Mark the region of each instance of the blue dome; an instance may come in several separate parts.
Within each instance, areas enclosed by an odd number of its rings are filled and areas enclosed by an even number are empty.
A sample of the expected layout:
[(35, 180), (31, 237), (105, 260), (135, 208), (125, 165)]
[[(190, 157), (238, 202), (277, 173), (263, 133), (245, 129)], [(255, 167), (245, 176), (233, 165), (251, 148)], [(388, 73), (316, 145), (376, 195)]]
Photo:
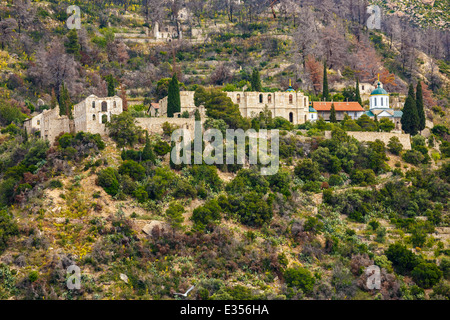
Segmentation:
[(377, 89), (376, 89), (370, 94), (373, 95), (388, 95), (387, 91), (382, 88), (381, 87), (381, 82), (378, 82), (378, 86)]

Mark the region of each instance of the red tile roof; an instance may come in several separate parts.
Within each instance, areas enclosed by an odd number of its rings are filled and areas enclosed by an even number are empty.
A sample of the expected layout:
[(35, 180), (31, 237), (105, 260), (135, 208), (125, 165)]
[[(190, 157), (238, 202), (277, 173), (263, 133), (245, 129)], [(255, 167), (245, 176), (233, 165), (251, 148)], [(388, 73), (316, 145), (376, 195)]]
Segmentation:
[(151, 107), (152, 105), (155, 109), (159, 109), (159, 104), (157, 103), (151, 103)]
[(361, 105), (357, 102), (313, 102), (313, 108), (317, 111), (330, 111), (331, 109), (332, 104), (334, 104), (335, 110), (338, 111), (359, 111), (363, 112), (364, 110)]

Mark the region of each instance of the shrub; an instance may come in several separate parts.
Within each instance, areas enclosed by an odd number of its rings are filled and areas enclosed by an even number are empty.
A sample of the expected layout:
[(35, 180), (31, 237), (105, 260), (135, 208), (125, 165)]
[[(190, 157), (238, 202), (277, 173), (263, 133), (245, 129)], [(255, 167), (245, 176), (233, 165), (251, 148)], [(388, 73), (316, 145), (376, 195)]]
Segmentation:
[(107, 168), (102, 170), (98, 173), (98, 185), (104, 188), (105, 192), (107, 192), (109, 195), (114, 196), (118, 193), (120, 185), (119, 184), (119, 173), (114, 169), (110, 167)]
[(123, 175), (127, 175), (134, 179), (139, 181), (145, 178), (145, 172), (146, 172), (144, 167), (138, 163), (132, 160), (127, 160), (123, 162), (123, 163), (119, 168), (119, 174)]
[(162, 140), (158, 140), (155, 145), (154, 148), (155, 153), (160, 156), (164, 156), (165, 155), (171, 151), (171, 146), (166, 142)]
[(180, 229), (184, 220), (183, 214), (185, 211), (184, 206), (177, 202), (170, 202), (169, 207), (166, 211), (166, 215), (168, 218), (170, 225), (175, 229)]
[(332, 175), (331, 175), (328, 182), (330, 186), (339, 186), (343, 184), (343, 180), (341, 176), (339, 175), (334, 174)]
[(301, 180), (306, 181), (316, 181), (321, 177), (320, 173), (319, 168), (317, 163), (312, 161), (311, 159), (305, 159), (300, 162), (297, 165), (294, 170), (294, 172)]
[(402, 159), (406, 162), (415, 165), (417, 165), (423, 162), (425, 158), (423, 154), (420, 152), (416, 150), (408, 150), (403, 154)]
[(220, 211), (221, 213), (221, 209), (216, 199), (208, 200), (204, 205), (194, 209), (193, 214), (191, 219), (200, 229), (204, 229), (205, 226), (218, 220), (221, 218)]
[(441, 270), (433, 263), (423, 262), (419, 264), (412, 270), (411, 275), (416, 284), (421, 287), (426, 289), (430, 288), (439, 282), (443, 274)]
[(387, 146), (389, 151), (390, 152), (395, 155), (399, 155), (403, 149), (403, 145), (400, 142), (399, 138), (394, 136), (392, 137), (391, 137)]
[(7, 247), (7, 243), (10, 237), (15, 236), (13, 235), (18, 235), (18, 227), (12, 216), (6, 211), (1, 209), (0, 214), (0, 254), (4, 253), (3, 252)]
[(286, 284), (290, 287), (295, 287), (302, 290), (305, 293), (310, 293), (312, 290), (315, 283), (315, 279), (309, 270), (304, 268), (298, 267), (300, 268), (288, 268), (284, 273)]
[(52, 189), (62, 188), (63, 187), (63, 183), (59, 180), (54, 180), (50, 181), (50, 184), (49, 184)]
[(392, 263), (396, 271), (401, 274), (405, 275), (412, 271), (419, 263), (419, 259), (414, 253), (409, 250), (404, 246), (398, 243), (394, 244), (391, 244), (386, 252), (385, 252), (387, 257)]

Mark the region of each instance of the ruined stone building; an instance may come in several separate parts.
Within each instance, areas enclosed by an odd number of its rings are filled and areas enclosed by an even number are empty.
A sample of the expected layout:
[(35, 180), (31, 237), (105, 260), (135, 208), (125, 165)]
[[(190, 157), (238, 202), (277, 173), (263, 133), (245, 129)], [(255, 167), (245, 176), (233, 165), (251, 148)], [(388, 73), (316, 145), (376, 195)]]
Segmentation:
[(122, 99), (117, 96), (104, 98), (100, 98), (94, 95), (92, 95), (73, 107), (73, 120), (66, 116), (60, 116), (58, 105), (55, 109), (45, 110), (40, 114), (28, 120), (24, 124), (25, 128), (29, 134), (34, 134), (38, 132), (40, 137), (53, 142), (57, 136), (62, 133), (76, 133), (81, 131), (104, 135), (106, 131), (105, 123), (111, 120), (112, 115), (117, 115), (123, 112)]

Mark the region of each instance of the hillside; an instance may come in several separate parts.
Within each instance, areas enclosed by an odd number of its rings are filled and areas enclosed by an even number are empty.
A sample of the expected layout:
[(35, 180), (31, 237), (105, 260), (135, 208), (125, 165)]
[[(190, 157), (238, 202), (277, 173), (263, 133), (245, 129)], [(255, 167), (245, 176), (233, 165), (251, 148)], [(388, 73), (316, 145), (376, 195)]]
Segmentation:
[[(0, 300), (109, 300), (126, 299), (159, 300), (182, 299), (174, 294), (195, 286), (187, 300), (450, 300), (450, 216), (449, 211), (450, 175), (449, 105), (450, 93), (450, 43), (448, 1), (384, 1), (379, 3), (389, 10), (381, 30), (367, 30), (364, 1), (293, 1), (281, 0), (272, 9), (268, 1), (100, 1), (0, 1)], [(356, 131), (382, 135), (395, 129), (393, 123), (367, 117), (326, 122), (322, 119), (297, 125), (264, 111), (252, 118), (246, 118), (223, 92), (242, 91), (278, 92), (293, 88), (315, 102), (325, 98), (324, 67), (332, 101), (358, 101), (355, 84), (373, 85), (379, 77), (397, 111), (403, 108), (410, 84), (414, 94), (420, 79), (426, 124), (411, 140), (411, 150), (394, 138), (365, 142), (350, 137), (347, 132)], [(279, 130), (279, 172), (269, 176), (261, 175), (262, 164), (206, 164), (207, 154), (200, 165), (175, 164), (171, 156), (171, 134), (176, 128), (168, 117), (161, 134), (147, 131), (136, 125), (136, 118), (146, 118), (149, 105), (175, 92), (173, 82), (183, 90), (195, 91), (196, 107), (205, 106), (204, 129)], [(62, 133), (53, 141), (38, 139), (40, 132), (26, 132), (23, 121), (46, 110), (59, 110), (63, 119), (73, 120), (73, 106), (92, 94), (102, 97), (120, 96), (125, 110), (107, 122), (103, 135), (86, 132)], [(81, 29), (69, 30), (66, 25), (70, 3), (81, 7)], [(75, 265), (81, 269), (81, 290), (67, 289), (68, 268)], [(381, 288), (369, 288), (365, 269), (375, 266), (380, 270)], [(361, 93), (362, 107), (368, 110), (370, 92)]]

